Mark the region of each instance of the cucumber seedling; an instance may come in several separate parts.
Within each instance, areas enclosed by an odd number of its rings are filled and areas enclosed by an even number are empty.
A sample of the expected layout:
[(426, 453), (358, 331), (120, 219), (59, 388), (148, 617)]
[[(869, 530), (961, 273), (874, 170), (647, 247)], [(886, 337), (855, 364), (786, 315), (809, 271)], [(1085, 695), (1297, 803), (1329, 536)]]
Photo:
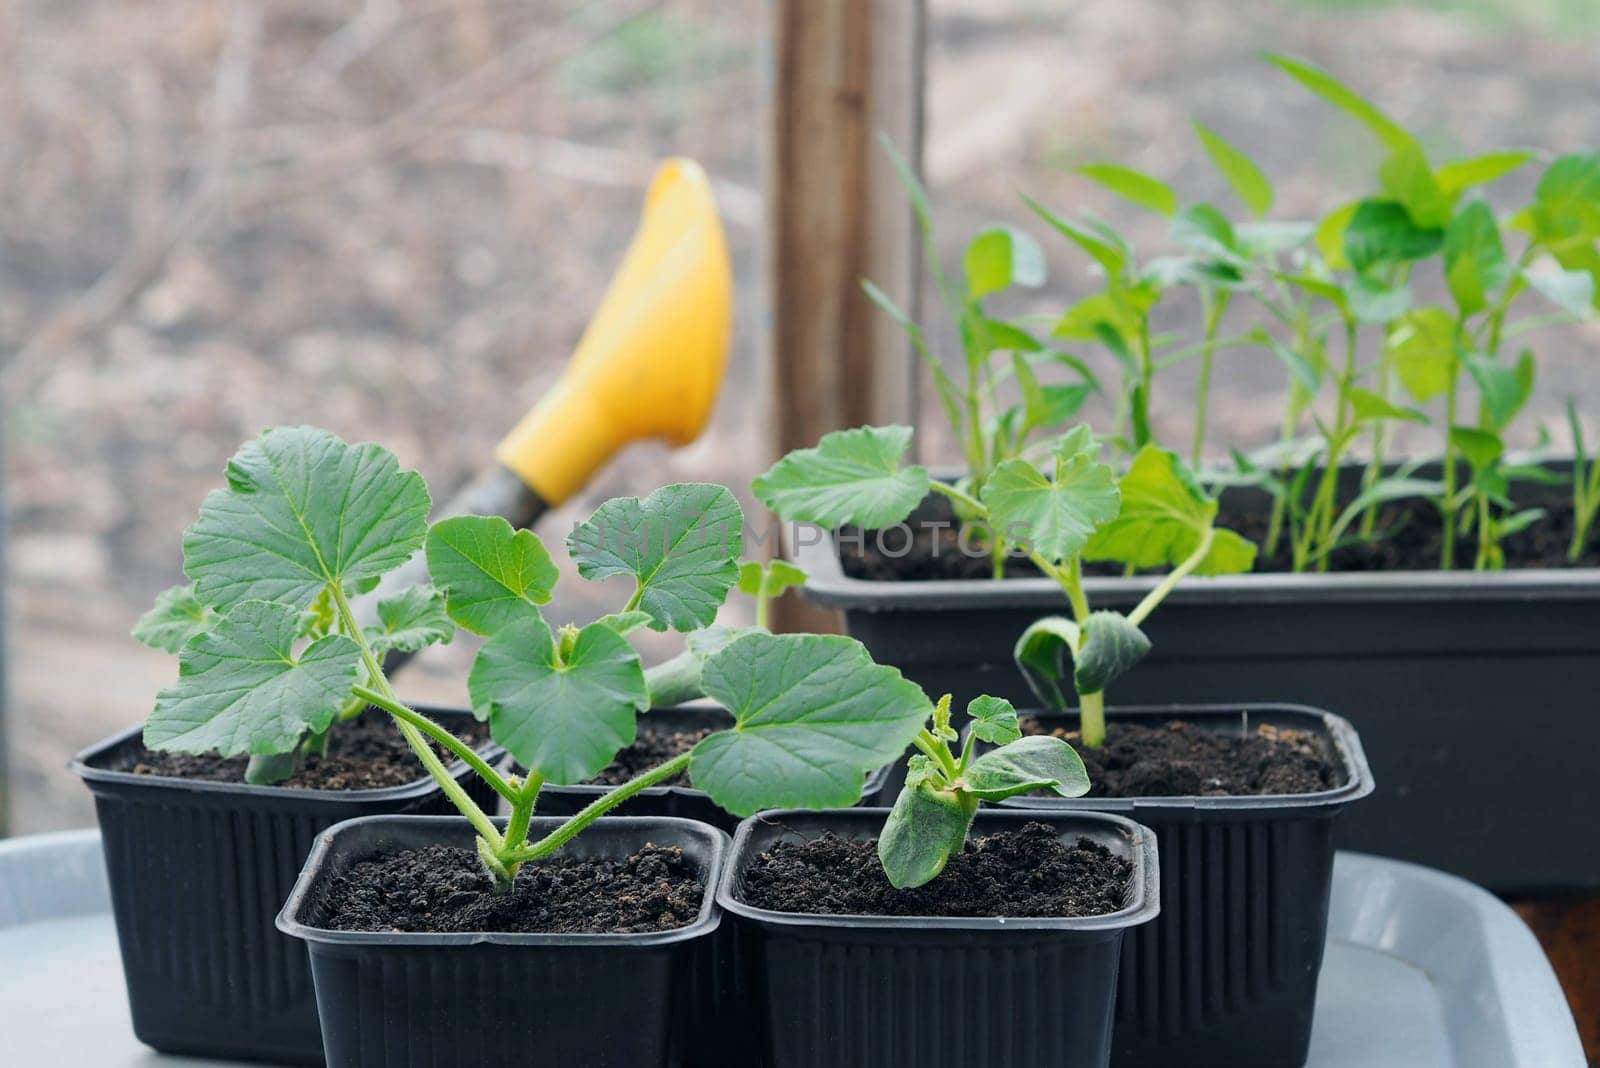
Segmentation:
[[(959, 737), (951, 722), (951, 695), (945, 694), (931, 712), (931, 725), (920, 730), (914, 743), (918, 751), (909, 758), (905, 784), (897, 798), (878, 840), (878, 854), (890, 884), (902, 889), (920, 886), (940, 875), (950, 857), (961, 852), (981, 801), (994, 801), (1044, 789), (1067, 798), (1083, 796), (1091, 786), (1081, 758), (1063, 739), (1047, 736), (1023, 736), (1015, 709), (1005, 700), (987, 695), (978, 697), (966, 707), (970, 722), (967, 740), (957, 753), (953, 745)], [(975, 756), (974, 745), (981, 741), (997, 747)]]
[[(927, 719), (929, 699), (896, 670), (874, 664), (860, 644), (847, 638), (711, 626), (729, 591), (742, 581), (762, 603), (798, 577), (791, 569), (739, 567), (743, 512), (725, 486), (683, 483), (602, 504), (567, 540), (581, 577), (595, 581), (626, 575), (634, 584), (625, 606), (584, 625), (550, 626), (540, 611), (554, 593), (558, 571), (540, 538), (497, 517), (460, 516), (427, 525), (429, 498), (421, 478), (376, 444), (348, 445), (327, 431), (291, 426), (270, 430), (243, 446), (228, 465), (228, 487), (210, 494), (184, 539), (184, 563), (193, 587), (164, 595), (159, 616), (140, 623), (142, 635), (170, 647), (182, 637), (178, 683), (160, 693), (143, 735), (150, 749), (241, 754), (289, 763), (339, 722), (371, 706), (389, 715), (426, 771), (477, 832), (477, 851), (498, 888), (508, 888), (520, 865), (550, 855), (600, 817), (638, 792), (682, 773), (726, 810), (742, 816), (767, 807), (835, 808), (858, 801), (867, 774), (903, 754)], [(611, 790), (535, 842), (528, 835), (542, 786), (589, 781), (636, 739), (636, 720), (670, 689), (675, 699), (708, 696), (729, 711), (734, 725)], [(447, 641), (457, 626), (485, 638), (467, 682), (473, 712), (527, 773), (503, 776), (456, 735), (400, 700), (381, 666), (383, 650)], [(379, 604), (380, 626), (360, 627), (350, 600), (423, 548), (433, 585), (403, 591)], [(687, 656), (667, 672), (647, 671), (624, 635), (639, 627), (687, 634)], [(465, 792), (434, 747), (464, 763), (510, 806), (504, 830)]]

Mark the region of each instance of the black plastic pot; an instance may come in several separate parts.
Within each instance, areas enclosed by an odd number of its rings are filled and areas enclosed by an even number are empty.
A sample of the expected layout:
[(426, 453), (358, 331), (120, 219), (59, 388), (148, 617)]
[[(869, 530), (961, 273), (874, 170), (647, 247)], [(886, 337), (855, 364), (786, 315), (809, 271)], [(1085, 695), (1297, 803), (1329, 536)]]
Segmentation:
[[(1590, 814), (1600, 809), (1600, 778), (1593, 774), (1593, 754), (1600, 751), (1600, 717), (1592, 713), (1600, 686), (1600, 568), (1542, 571), (1253, 574), (1184, 580), (1145, 625), (1154, 651), (1108, 691), (1119, 705), (1191, 701), (1294, 701), (1329, 709), (1354, 721), (1371, 753), (1380, 788), (1374, 799), (1341, 821), (1338, 846), (1402, 858), (1459, 874), (1504, 895), (1600, 893), (1600, 850), (1569, 850), (1562, 845), (1590, 834)], [(864, 643), (876, 661), (897, 667), (932, 694), (1005, 696), (1020, 706), (1035, 699), (1012, 663), (1012, 647), (1027, 625), (1043, 614), (1067, 611), (1066, 597), (1043, 577), (980, 581), (868, 582), (845, 577), (831, 541), (804, 527), (795, 554), (810, 576), (804, 594), (817, 603), (842, 609), (847, 632)], [(1156, 578), (1090, 578), (1085, 584), (1093, 608), (1126, 609), (1139, 602)]]
[[(295, 789), (132, 774), (103, 766), (139, 739), (142, 728), (133, 726), (78, 754), (71, 766), (94, 794), (134, 1031), (141, 1042), (165, 1052), (307, 1064), (323, 1064), (316, 1010), (304, 946), (274, 930), (274, 919), (318, 833), (351, 816), (455, 811), (431, 778), (392, 788), (343, 791)], [(452, 770), (478, 804), (493, 805), (496, 795), (459, 762)], [(458, 710), (426, 709), (438, 720), (471, 715)], [(481, 752), (498, 759), (499, 749), (485, 746)]]
[[(308, 946), (329, 1068), (384, 1068), (388, 1066), (581, 1065), (585, 1068), (647, 1068), (677, 1064), (670, 1021), (691, 989), (688, 981), (695, 943), (710, 939), (720, 921), (714, 893), (726, 857), (727, 834), (691, 820), (610, 817), (595, 823), (565, 848), (575, 855), (622, 858), (649, 844), (680, 847), (705, 882), (706, 893), (696, 922), (673, 931), (645, 934), (408, 933), (336, 931), (319, 926), (325, 882), (358, 861), (392, 850), (442, 844), (472, 848), (474, 830), (462, 819), (444, 817), (372, 817), (343, 822), (320, 836), (278, 920), (279, 929)], [(562, 820), (537, 816), (532, 822), (534, 832), (553, 830)]]
[(1063, 838), (1090, 837), (1133, 861), (1134, 874), (1125, 907), (1112, 914), (1080, 918), (933, 918), (809, 915), (759, 909), (742, 901), (745, 874), (753, 857), (784, 838), (811, 838), (826, 832), (854, 838), (876, 838), (889, 810), (879, 808), (813, 813), (786, 810), (762, 813), (741, 823), (718, 893), (718, 902), (747, 938), (748, 980), (766, 1028), (766, 1068), (970, 1068), (990, 1065), (1011, 1068), (1091, 1068), (1105, 1065), (1110, 1047), (1112, 1002), (1123, 934), (1159, 912), (1157, 856), (1150, 831), (1126, 819), (1098, 814), (981, 811), (972, 832), (977, 836), (1036, 820), (1052, 825)]
[[(1307, 1058), (1318, 977), (1325, 943), (1334, 851), (1334, 821), (1348, 804), (1373, 792), (1373, 780), (1355, 730), (1340, 717), (1302, 706), (1261, 705), (1111, 708), (1106, 715), (1113, 721), (1182, 719), (1208, 730), (1248, 733), (1264, 723), (1317, 735), (1345, 773), (1342, 786), (1305, 795), (1107, 799), (1016, 798), (1001, 803), (1004, 808), (1052, 812), (1110, 812), (1133, 819), (1156, 832), (1161, 858), (1161, 916), (1125, 939), (1118, 990), (1112, 1064), (1120, 1066), (1183, 1066), (1191, 1068), (1299, 1068)], [(1032, 713), (1040, 718), (1076, 726), (1077, 716)]]

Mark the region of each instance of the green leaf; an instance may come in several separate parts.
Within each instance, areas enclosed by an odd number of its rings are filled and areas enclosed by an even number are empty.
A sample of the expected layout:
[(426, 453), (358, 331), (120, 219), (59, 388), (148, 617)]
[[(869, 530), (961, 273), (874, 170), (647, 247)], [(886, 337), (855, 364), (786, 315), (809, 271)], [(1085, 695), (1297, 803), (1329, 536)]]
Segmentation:
[(1459, 426), (1454, 426), (1449, 429), (1449, 439), (1452, 446), (1457, 449), (1476, 471), (1492, 467), (1504, 453), (1504, 443), (1498, 435), (1481, 429)]
[(1197, 203), (1185, 206), (1173, 219), (1171, 234), (1173, 240), (1204, 255), (1229, 264), (1242, 264), (1243, 259), (1238, 250), (1238, 242), (1232, 226), (1221, 212), (1210, 204)]
[(1108, 277), (1118, 277), (1127, 261), (1127, 254), (1115, 244), (1103, 239), (1084, 227), (1051, 211), (1038, 202), (1024, 195), (1023, 199), (1029, 208), (1049, 225), (1075, 244), (1099, 264)]
[(896, 888), (907, 889), (926, 884), (941, 873), (950, 857), (962, 850), (973, 817), (954, 792), (937, 790), (925, 783), (913, 786), (908, 783), (898, 796), (879, 836), (878, 855), (888, 881)]
[(1265, 331), (1260, 331), (1258, 336), (1280, 360), (1288, 371), (1292, 380), (1297, 383), (1306, 393), (1314, 395), (1319, 387), (1321, 379), (1321, 366)]
[(529, 530), (514, 530), (509, 522), (499, 516), (461, 516), (438, 521), (429, 529), (426, 542), (426, 557), (433, 582), (445, 591), (448, 612), (458, 625), (476, 634), (489, 636), (514, 622), (540, 618), (538, 606), (549, 602), (558, 577), (557, 569), (541, 540)]
[(1424, 403), (1446, 392), (1456, 372), (1455, 319), (1445, 309), (1429, 307), (1410, 311), (1390, 330), (1386, 338), (1387, 355), (1402, 385), (1417, 403)]
[(928, 698), (895, 669), (874, 664), (863, 646), (849, 638), (827, 635), (774, 635), (757, 632), (741, 636), (707, 661), (701, 675), (705, 693), (735, 716), (735, 726), (705, 738), (692, 751), (690, 774), (693, 785), (708, 792), (717, 805), (740, 817), (768, 807), (824, 808), (849, 806), (859, 799), (867, 773), (903, 755), (930, 715)]
[(709, 625), (739, 577), (738, 559), (742, 543), (743, 512), (733, 494), (723, 486), (706, 483), (680, 483), (659, 488), (643, 500), (631, 497), (608, 500), (570, 534), (566, 544), (583, 577), (595, 582), (616, 575), (632, 575), (638, 585), (631, 605), (652, 615), (652, 629), (686, 631)]
[(944, 783), (944, 773), (939, 764), (926, 755), (918, 753), (908, 757), (905, 784), (909, 788), (915, 788), (925, 784), (939, 786)]
[(1133, 203), (1164, 216), (1172, 216), (1177, 206), (1177, 197), (1168, 185), (1153, 177), (1133, 169), (1113, 164), (1090, 164), (1078, 167), (1078, 172)]
[(1033, 288), (1043, 285), (1046, 277), (1045, 259), (1041, 248), (1031, 236), (1010, 226), (998, 225), (983, 229), (967, 246), (963, 259), (968, 298), (975, 301), (1015, 285)]
[(1071, 703), (1063, 685), (1066, 674), (1064, 653), (1069, 655), (1076, 650), (1081, 630), (1075, 621), (1061, 616), (1049, 616), (1037, 620), (1030, 624), (1016, 642), (1013, 652), (1014, 660), (1033, 692), (1048, 710), (1065, 711)]
[(1249, 257), (1281, 253), (1297, 248), (1313, 237), (1316, 228), (1311, 223), (1287, 221), (1264, 221), (1243, 222), (1234, 228), (1240, 248)]
[(1453, 199), (1440, 188), (1419, 146), (1411, 147), (1394, 153), (1381, 164), (1379, 173), (1382, 189), (1401, 204), (1410, 218), (1418, 227), (1426, 229), (1443, 227), (1450, 221)]
[(1321, 98), (1355, 117), (1370, 129), (1391, 151), (1400, 152), (1416, 147), (1417, 143), (1414, 137), (1372, 104), (1351, 90), (1325, 71), (1301, 60), (1278, 54), (1267, 54), (1264, 58)]
[(1152, 644), (1141, 630), (1120, 613), (1102, 610), (1091, 612), (1082, 625), (1082, 640), (1074, 658), (1074, 684), (1079, 695), (1100, 693), (1112, 682), (1134, 666), (1148, 654)]
[(1535, 236), (1546, 245), (1581, 237), (1600, 235), (1600, 154), (1567, 154), (1553, 161), (1536, 186), (1532, 215)]
[(1061, 739), (1047, 736), (1032, 736), (1018, 739), (978, 756), (962, 775), (962, 784), (967, 792), (984, 800), (994, 802), (1018, 795), (1046, 789), (1061, 797), (1070, 798), (1084, 796), (1090, 788), (1090, 780), (1081, 758), (1071, 746)]
[(1389, 288), (1364, 275), (1356, 275), (1345, 286), (1347, 306), (1359, 322), (1380, 325), (1389, 323), (1403, 315), (1409, 310), (1411, 303), (1410, 289), (1402, 283)]
[(804, 570), (783, 560), (773, 560), (764, 565), (760, 562), (750, 561), (740, 563), (737, 584), (739, 591), (751, 596), (777, 597), (791, 588), (802, 586), (808, 577)]
[(1468, 355), (1463, 362), (1478, 387), (1480, 397), (1494, 427), (1502, 429), (1510, 423), (1528, 400), (1533, 384), (1535, 365), (1531, 352), (1525, 349), (1514, 366), (1508, 366), (1493, 358), (1479, 354)]
[(278, 601), (303, 609), (329, 584), (373, 581), (404, 562), (423, 544), (430, 501), (420, 474), (400, 471), (394, 454), (372, 443), (349, 446), (331, 433), (308, 427), (271, 428), (239, 449), (227, 466), (228, 488), (207, 494), (196, 522), (184, 533), (184, 570), (195, 582), (198, 599), (224, 612), (245, 600)]
[(1595, 276), (1585, 270), (1566, 270), (1542, 267), (1539, 271), (1524, 271), (1521, 276), (1529, 286), (1563, 310), (1580, 319), (1586, 319), (1592, 316), (1596, 294)]
[(791, 451), (751, 484), (754, 494), (784, 520), (816, 523), (830, 527), (848, 524), (875, 529), (904, 520), (929, 492), (929, 476), (923, 466), (901, 466), (913, 436), (911, 427), (893, 425), (884, 427), (868, 426), (825, 434), (815, 448)]
[(171, 587), (158, 595), (153, 606), (140, 617), (132, 631), (132, 636), (145, 645), (176, 654), (193, 637), (210, 629), (218, 617), (216, 613), (196, 597), (193, 583)]
[(144, 731), (144, 743), (153, 749), (198, 753), (215, 750), (223, 755), (283, 753), (294, 748), (305, 733), (326, 730), (361, 677), (361, 654), (355, 642), (339, 634), (319, 638), (297, 655), (294, 651), (299, 611), (290, 605), (250, 600), (239, 603), (209, 631), (196, 635), (181, 651), (178, 684), (160, 692)]
[(373, 651), (380, 656), (392, 650), (412, 654), (432, 644), (450, 642), (456, 627), (447, 614), (444, 594), (433, 586), (421, 585), (408, 588), (397, 595), (379, 600), (376, 607), (380, 625), (367, 628), (367, 635)]
[(1058, 462), (1054, 480), (1023, 459), (1010, 459), (999, 465), (984, 483), (979, 495), (993, 522), (1008, 542), (1027, 546), (1049, 560), (1062, 561), (1076, 554), (1100, 524), (1117, 516), (1118, 494), (1113, 469), (1095, 460), (1092, 454), (1078, 454)]
[(1512, 266), (1505, 253), (1497, 225), (1490, 208), (1479, 200), (1466, 205), (1458, 212), (1446, 231), (1444, 243), (1445, 273), (1448, 286), (1463, 316), (1475, 314), (1488, 306), (1491, 294), (1503, 288), (1512, 277)]
[(1216, 168), (1228, 183), (1241, 202), (1257, 217), (1263, 216), (1270, 210), (1274, 195), (1271, 183), (1257, 165), (1247, 156), (1219, 135), (1198, 121), (1193, 121), (1193, 127)]
[[(1085, 560), (1111, 560), (1143, 569), (1177, 565), (1194, 553), (1215, 519), (1218, 507), (1171, 451), (1148, 445), (1139, 452), (1120, 481), (1121, 507), (1116, 518), (1102, 526), (1082, 551)], [(1217, 530), (1211, 549), (1194, 573), (1208, 575), (1247, 571), (1253, 564), (1255, 547), (1231, 531)]]
[(1358, 387), (1350, 387), (1346, 392), (1356, 422), (1381, 419), (1391, 419), (1422, 424), (1426, 424), (1428, 420), (1425, 414), (1416, 410), (1395, 405), (1378, 394)]
[(1343, 252), (1356, 271), (1366, 272), (1374, 267), (1427, 258), (1439, 250), (1443, 242), (1443, 229), (1421, 227), (1416, 224), (1402, 205), (1394, 201), (1368, 200), (1359, 203), (1343, 233)]
[[(652, 621), (652, 617), (646, 612), (634, 610), (605, 614), (595, 621), (608, 627), (621, 635), (625, 635), (641, 627), (648, 626)], [(696, 631), (691, 633), (700, 634), (705, 631)]]
[(971, 701), (966, 708), (971, 721), (970, 731), (980, 740), (997, 745), (1005, 745), (1022, 737), (1017, 715), (1012, 703), (1002, 698), (983, 695)]
[(1440, 188), (1449, 196), (1455, 196), (1470, 187), (1489, 184), (1518, 169), (1534, 157), (1533, 153), (1523, 150), (1510, 150), (1490, 153), (1470, 158), (1447, 162), (1435, 169), (1434, 176)]
[(538, 772), (553, 784), (570, 785), (591, 779), (612, 761), (618, 751), (635, 740), (636, 714), (649, 706), (650, 697), (639, 658), (624, 638), (603, 624), (593, 623), (579, 630), (566, 658), (561, 657), (555, 635), (542, 619), (523, 619), (498, 630), (480, 649), (469, 674), (468, 690), (476, 716), (489, 722), (491, 736), (523, 766)]
[(1362, 203), (1358, 200), (1335, 209), (1318, 222), (1312, 238), (1330, 270), (1343, 270), (1350, 266), (1345, 247), (1345, 235)]

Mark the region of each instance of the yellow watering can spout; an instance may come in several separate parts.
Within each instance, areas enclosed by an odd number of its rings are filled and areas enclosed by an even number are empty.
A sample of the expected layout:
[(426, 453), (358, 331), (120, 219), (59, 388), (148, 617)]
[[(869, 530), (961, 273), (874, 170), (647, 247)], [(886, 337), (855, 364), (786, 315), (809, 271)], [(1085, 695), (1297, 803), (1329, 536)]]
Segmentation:
[(568, 499), (617, 451), (634, 440), (659, 439), (681, 446), (696, 438), (708, 420), (725, 364), (731, 328), (731, 271), (726, 244), (707, 176), (693, 160), (671, 159), (659, 166), (646, 197), (640, 225), (600, 305), (559, 380), (498, 446), (495, 457), (552, 507)]

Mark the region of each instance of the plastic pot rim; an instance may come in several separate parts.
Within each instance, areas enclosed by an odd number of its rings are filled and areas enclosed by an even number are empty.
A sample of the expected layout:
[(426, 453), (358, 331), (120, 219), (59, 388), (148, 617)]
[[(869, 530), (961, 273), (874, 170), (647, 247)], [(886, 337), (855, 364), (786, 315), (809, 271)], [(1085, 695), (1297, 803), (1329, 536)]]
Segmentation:
[[(461, 816), (373, 815), (341, 821), (319, 834), (289, 896), (276, 918), (277, 929), (286, 935), (323, 946), (462, 947), (481, 945), (524, 947), (602, 947), (623, 945), (643, 948), (668, 945), (710, 935), (721, 923), (715, 892), (729, 856), (729, 837), (722, 831), (697, 821), (673, 817), (603, 817), (564, 848), (580, 847), (586, 837), (607, 832), (637, 834), (637, 849), (652, 843), (650, 833), (675, 830), (680, 838), (699, 839), (709, 853), (700, 910), (694, 922), (668, 931), (641, 933), (425, 932), (367, 931), (332, 930), (300, 921), (299, 914), (324, 873), (322, 869), (336, 846), (336, 838), (354, 828), (379, 824), (398, 824), (432, 831), (444, 845), (457, 838), (464, 847), (469, 847), (476, 830)], [(534, 817), (530, 821), (530, 830), (554, 830), (567, 821), (565, 817)], [(503, 830), (508, 818), (499, 816), (494, 822)]]
[(757, 907), (739, 900), (735, 885), (739, 858), (746, 852), (757, 825), (793, 817), (819, 817), (882, 825), (890, 811), (889, 807), (832, 810), (777, 809), (761, 811), (742, 821), (734, 837), (715, 896), (722, 911), (757, 923), (790, 928), (823, 928), (888, 931), (905, 930), (978, 933), (1029, 932), (1094, 933), (1117, 932), (1149, 922), (1160, 913), (1160, 872), (1155, 832), (1127, 817), (1103, 812), (1080, 811), (1062, 812), (979, 809), (971, 833), (997, 829), (994, 825), (1068, 821), (1118, 832), (1127, 844), (1133, 871), (1128, 904), (1114, 912), (1082, 917), (956, 917), (794, 913)]

